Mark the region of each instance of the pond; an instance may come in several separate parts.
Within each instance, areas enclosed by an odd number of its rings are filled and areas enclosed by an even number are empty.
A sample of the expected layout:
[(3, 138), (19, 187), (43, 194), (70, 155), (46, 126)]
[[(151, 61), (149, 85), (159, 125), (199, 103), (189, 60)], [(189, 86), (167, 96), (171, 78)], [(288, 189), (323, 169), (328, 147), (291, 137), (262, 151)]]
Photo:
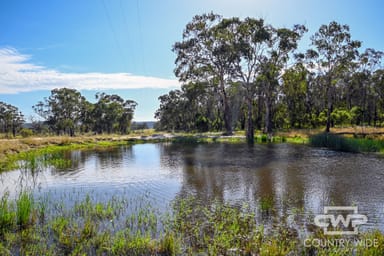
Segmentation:
[[(384, 158), (378, 155), (345, 153), (291, 144), (257, 144), (252, 147), (243, 144), (215, 143), (205, 144), (149, 143), (99, 150), (77, 150), (64, 152), (61, 157), (70, 163), (64, 166), (40, 168), (32, 172), (25, 168), (0, 174), (0, 194), (8, 193), (13, 196), (23, 189), (31, 189), (35, 196), (50, 195), (51, 200), (64, 199), (69, 205), (74, 197), (83, 197), (89, 195), (100, 200), (107, 200), (115, 195), (125, 195), (132, 198), (145, 195), (153, 204), (162, 211), (166, 210), (174, 199), (179, 197), (184, 198), (192, 195), (202, 202), (207, 203), (217, 200), (240, 206), (246, 203), (255, 210), (260, 221), (268, 225), (277, 220), (291, 222), (292, 213), (300, 217), (295, 222), (299, 229), (309, 226), (313, 221), (314, 215), (323, 213), (324, 206), (358, 206), (359, 213), (368, 216), (368, 224), (362, 230), (377, 229), (384, 231)], [(263, 208), (270, 210), (268, 215), (263, 214)]]

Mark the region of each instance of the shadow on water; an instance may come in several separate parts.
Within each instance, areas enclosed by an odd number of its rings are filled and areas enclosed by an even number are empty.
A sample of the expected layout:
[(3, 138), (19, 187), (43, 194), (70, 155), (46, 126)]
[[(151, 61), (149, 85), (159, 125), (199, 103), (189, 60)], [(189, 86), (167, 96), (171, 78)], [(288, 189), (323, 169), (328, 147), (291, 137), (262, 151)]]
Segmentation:
[(314, 215), (323, 212), (323, 207), (328, 205), (343, 206), (358, 205), (362, 212), (369, 216), (369, 227), (383, 229), (383, 202), (379, 195), (384, 187), (382, 182), (384, 178), (381, 165), (384, 164), (383, 158), (375, 155), (352, 154), (312, 148), (300, 145), (278, 144), (255, 145), (251, 147), (238, 144), (205, 144), (203, 145), (188, 145), (181, 148), (179, 145), (169, 145), (162, 147), (162, 154), (170, 157), (171, 166), (176, 164), (182, 167), (182, 185), (179, 194), (182, 198), (192, 194), (203, 202), (209, 202), (213, 199), (228, 202), (234, 205), (249, 204), (258, 212), (260, 220), (271, 217), (276, 217), (280, 219), (292, 219), (292, 215), (300, 215), (301, 222), (313, 222)]

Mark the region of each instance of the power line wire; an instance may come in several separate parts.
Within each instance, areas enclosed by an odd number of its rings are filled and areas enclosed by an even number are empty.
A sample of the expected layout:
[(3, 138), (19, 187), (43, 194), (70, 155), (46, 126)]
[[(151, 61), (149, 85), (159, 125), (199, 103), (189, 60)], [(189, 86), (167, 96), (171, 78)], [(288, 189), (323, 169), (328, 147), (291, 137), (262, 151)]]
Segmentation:
[(144, 57), (143, 43), (142, 30), (141, 21), (140, 8), (139, 4), (139, 0), (136, 1), (137, 18), (138, 26), (139, 35), (139, 39), (140, 57), (141, 63), (144, 73), (145, 74), (147, 75), (146, 67), (145, 65), (143, 55)]
[[(125, 28), (127, 29), (123, 30), (128, 32), (126, 33), (128, 42), (131, 42), (132, 39), (129, 32), (129, 25), (128, 21), (127, 12), (124, 5), (123, 4), (123, 0), (120, 0), (120, 6), (121, 12), (124, 22)], [(135, 63), (133, 51), (132, 52), (133, 47), (127, 47), (129, 48), (128, 51), (130, 59), (129, 59), (131, 63)]]
[(101, 0), (107, 20), (107, 21), (112, 32), (113, 36), (117, 49), (120, 54), (119, 55), (122, 61), (123, 69), (124, 71), (126, 65), (123, 65), (127, 63), (125, 62), (126, 58), (124, 58), (124, 54), (118, 39), (117, 34), (113, 26), (111, 17), (108, 10), (107, 6), (104, 1), (105, 0)]

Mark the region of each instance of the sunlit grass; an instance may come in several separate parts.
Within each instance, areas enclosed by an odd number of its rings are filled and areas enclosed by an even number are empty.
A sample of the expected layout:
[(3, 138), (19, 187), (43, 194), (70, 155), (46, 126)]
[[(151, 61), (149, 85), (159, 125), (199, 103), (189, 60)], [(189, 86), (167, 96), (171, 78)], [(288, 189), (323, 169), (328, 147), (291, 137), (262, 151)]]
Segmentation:
[(21, 192), (16, 202), (16, 222), (19, 227), (23, 228), (30, 224), (30, 223), (32, 216), (33, 200), (32, 196), (29, 193), (25, 192)]
[(14, 229), (16, 225), (16, 213), (14, 210), (14, 204), (8, 198), (8, 194), (6, 194), (2, 196), (0, 203), (0, 236), (3, 237), (5, 233), (6, 233), (10, 230)]

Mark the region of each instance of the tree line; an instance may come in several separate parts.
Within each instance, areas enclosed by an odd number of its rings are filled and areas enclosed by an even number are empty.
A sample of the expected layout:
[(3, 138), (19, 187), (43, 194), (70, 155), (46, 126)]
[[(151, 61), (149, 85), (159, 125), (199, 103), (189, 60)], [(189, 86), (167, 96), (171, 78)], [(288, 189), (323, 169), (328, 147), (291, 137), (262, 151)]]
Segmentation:
[[(67, 135), (74, 136), (76, 132), (85, 133), (91, 132), (99, 134), (104, 133), (118, 133), (125, 134), (129, 132), (134, 113), (137, 103), (132, 100), (125, 100), (118, 95), (114, 94), (98, 93), (95, 95), (97, 102), (93, 103), (89, 102), (80, 92), (74, 89), (64, 88), (53, 89), (50, 96), (39, 102), (33, 106), (33, 110), (41, 117), (43, 121), (36, 120), (32, 122), (33, 130), (39, 133), (54, 133), (58, 135)], [(0, 103), (0, 131), (4, 133), (12, 133), (14, 137), (17, 132), (21, 130), (22, 126), (25, 121), (24, 116), (18, 111), (17, 107), (1, 102)]]
[(176, 54), (174, 73), (182, 83), (181, 89), (172, 91), (159, 97), (160, 105), (154, 116), (159, 120), (158, 127), (165, 130), (200, 131), (223, 131), (227, 134), (232, 134), (234, 129), (245, 129), (248, 141), (253, 142), (254, 129), (261, 129), (269, 135), (274, 129), (299, 128), (313, 128), (324, 126), (327, 133), (334, 125), (360, 125), (365, 124), (377, 126), (384, 124), (384, 70), (381, 65), (383, 52), (368, 48), (362, 52), (360, 41), (352, 39), (348, 25), (343, 25), (333, 21), (327, 25), (322, 25), (317, 32), (310, 37), (311, 44), (309, 49), (303, 52), (298, 51), (298, 44), (308, 29), (302, 25), (295, 25), (291, 28), (278, 28), (266, 23), (263, 19), (247, 18), (225, 18), (216, 14), (210, 13), (196, 16), (187, 24), (182, 36), (182, 40), (173, 44), (173, 50)]
[(105, 93), (97, 93), (95, 96), (98, 102), (90, 104), (80, 92), (74, 89), (62, 88), (52, 90), (51, 95), (33, 106), (34, 111), (42, 118), (52, 131), (59, 135), (66, 134), (74, 136), (76, 131), (84, 133), (90, 132), (99, 133), (119, 133), (124, 134), (128, 133), (137, 103), (132, 100), (125, 100), (118, 95), (114, 94), (110, 95)]
[(18, 108), (12, 105), (0, 101), (0, 132), (9, 134), (10, 133), (14, 136), (16, 136), (16, 134), (19, 130), (21, 126), (24, 122), (24, 117), (22, 113), (18, 110)]

